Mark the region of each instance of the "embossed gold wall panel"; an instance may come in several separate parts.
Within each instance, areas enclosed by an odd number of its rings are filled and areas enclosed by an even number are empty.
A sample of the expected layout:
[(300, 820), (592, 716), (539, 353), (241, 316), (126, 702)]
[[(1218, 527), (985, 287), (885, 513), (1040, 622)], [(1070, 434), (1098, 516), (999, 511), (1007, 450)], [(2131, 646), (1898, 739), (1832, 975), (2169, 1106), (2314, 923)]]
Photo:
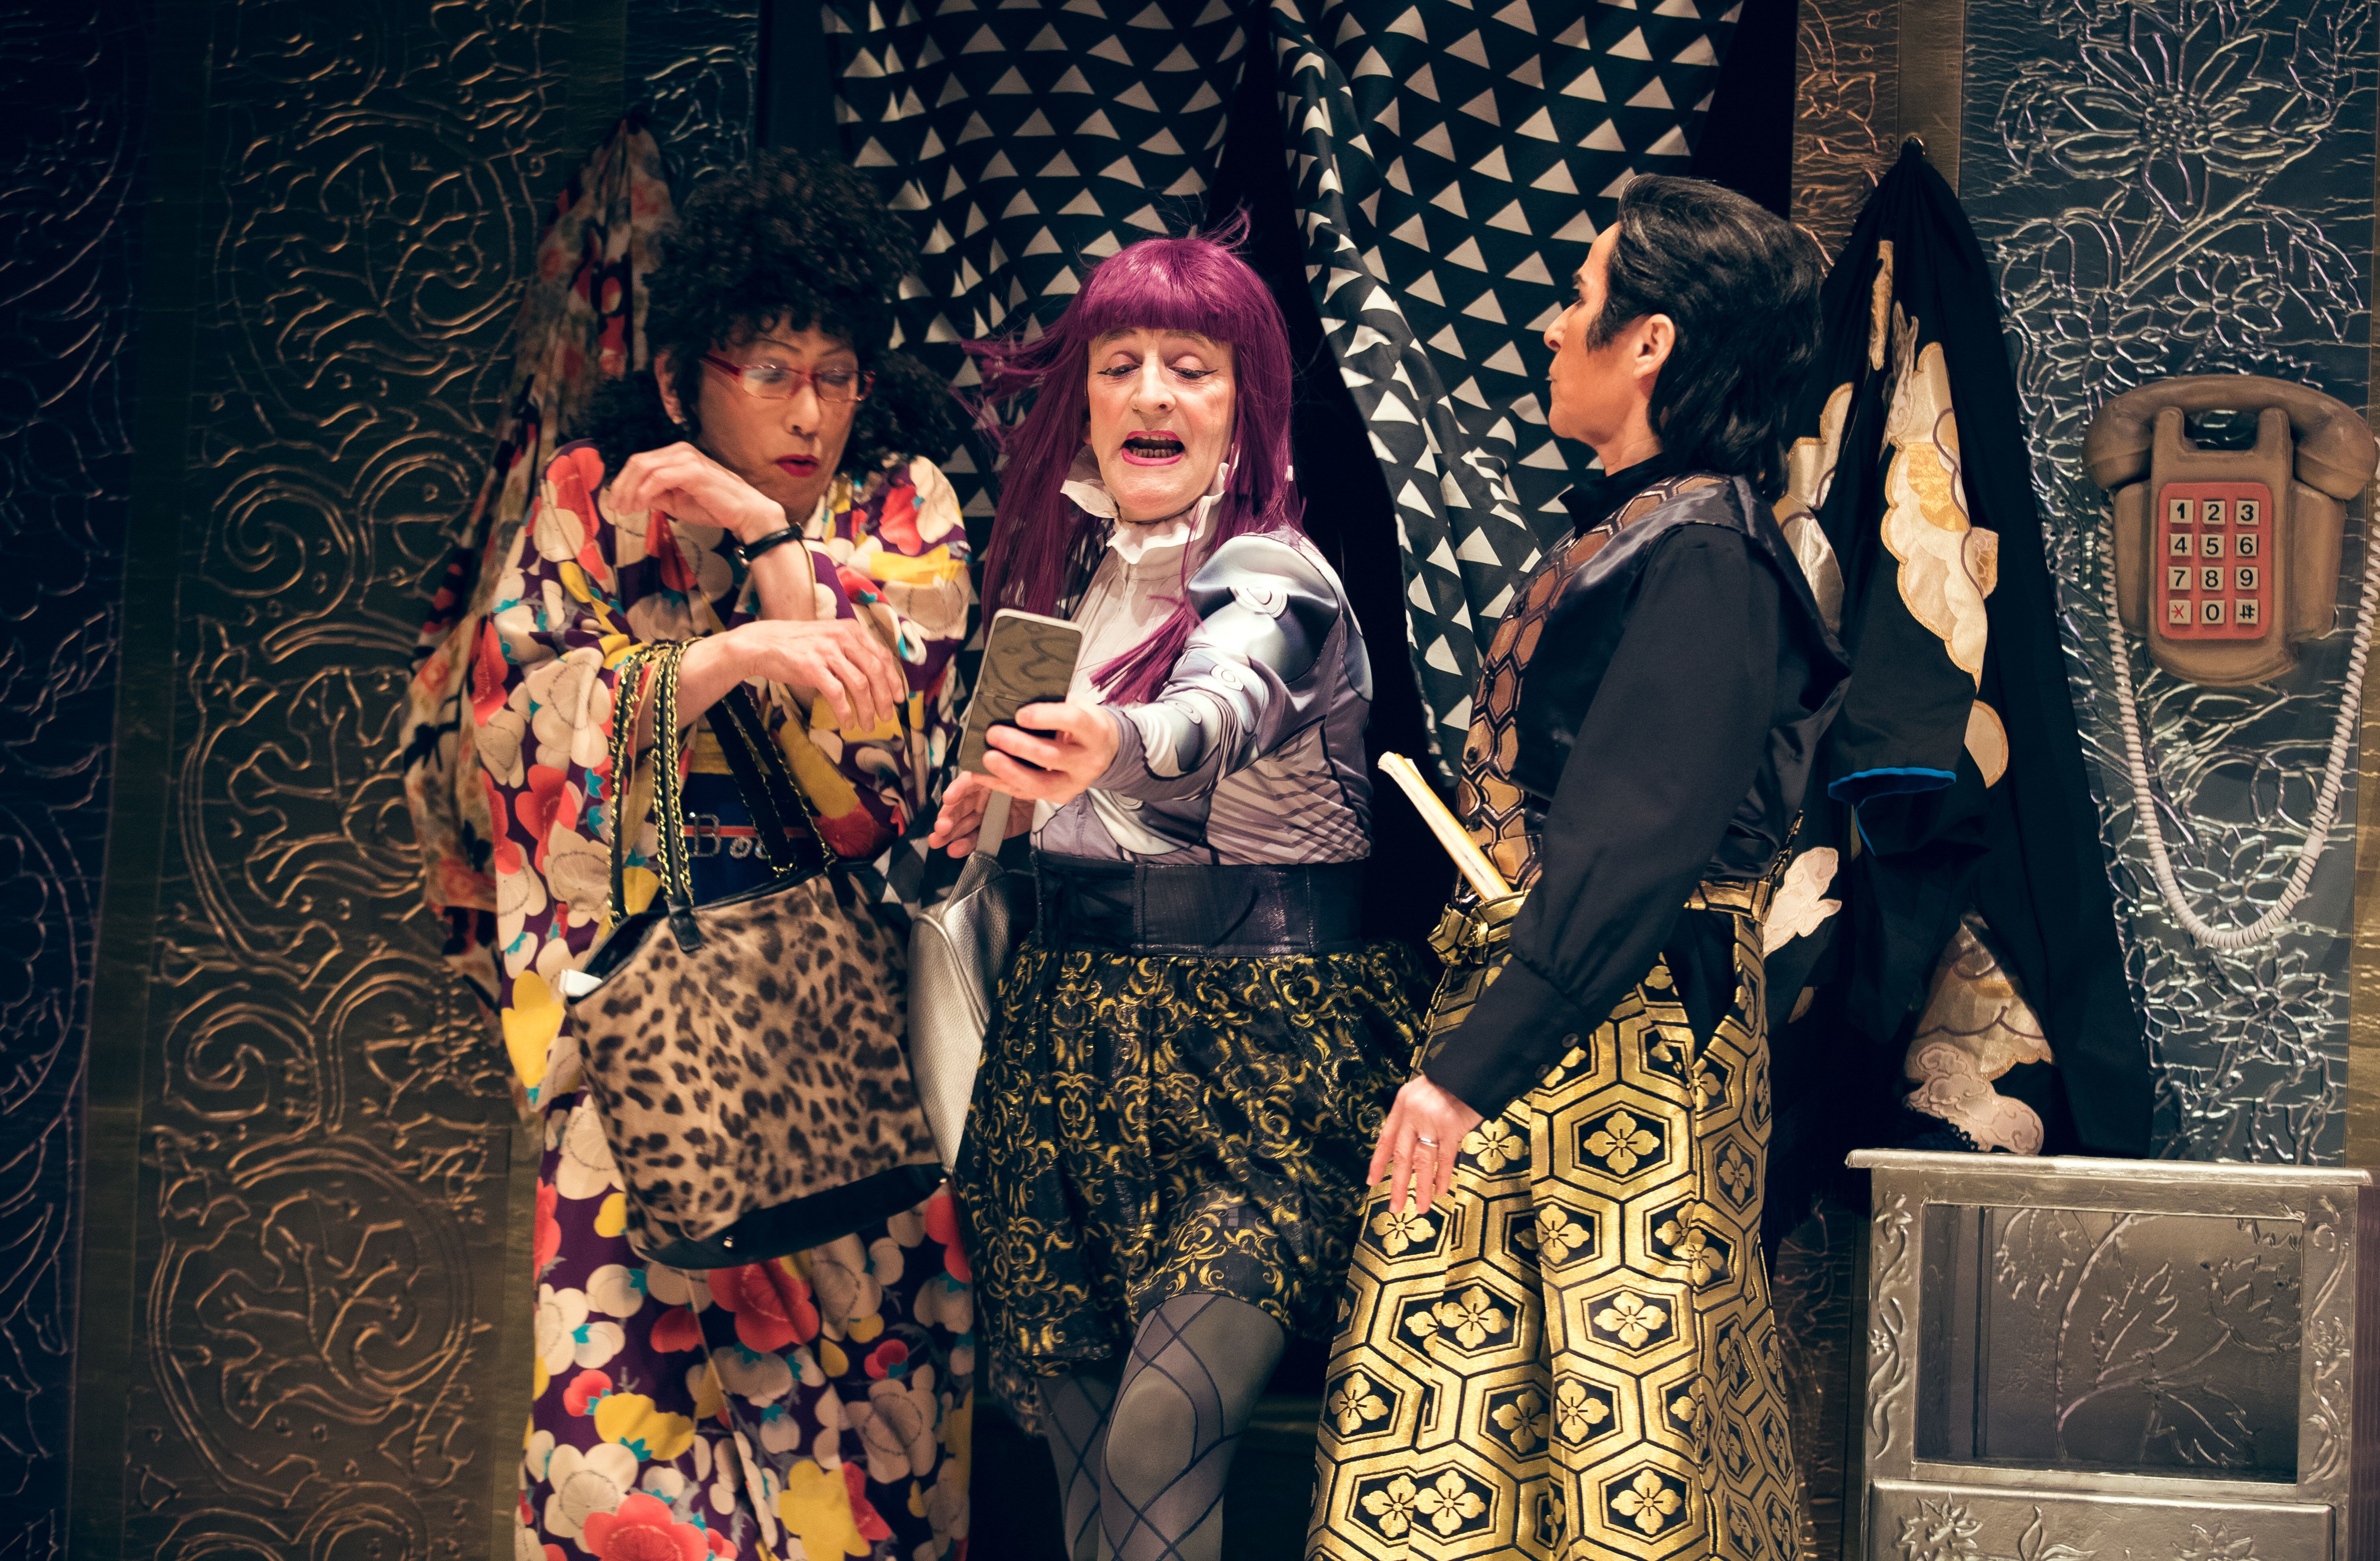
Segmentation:
[(184, 94), (150, 166), (185, 250), (148, 260), (189, 306), (152, 324), (188, 342), (185, 385), (167, 364), (142, 382), (144, 479), (166, 523), (136, 527), (132, 572), (170, 586), (127, 631), (162, 708), (120, 733), (118, 751), (164, 773), (119, 776), (118, 797), (162, 796), (162, 853), (111, 863), (109, 927), (144, 1000), (104, 1005), (93, 1117), (138, 1153), (137, 1183), (94, 1165), (89, 1313), (124, 1336), (85, 1355), (76, 1556), (425, 1557), (488, 1554), (490, 1493), (518, 1429), (496, 1426), (512, 1132), (502, 1057), (436, 955), (438, 932), (422, 914), (395, 765), (398, 697), (425, 572), (474, 490), (510, 367), (507, 331), (537, 225), (577, 154), (566, 139), (567, 9), (540, 0), (253, 0), (161, 5), (167, 27), (186, 45), (161, 91)]
[(1798, 20), (1795, 142), (1791, 217), (1818, 238), (1829, 255), (1840, 249), (1898, 142), (1897, 0), (1802, 0)]
[(1801, 0), (1798, 20), (1795, 138), (1792, 175), (1792, 216), (1833, 255), (1848, 236), (1867, 197), (1909, 135), (1920, 136), (1935, 166), (1957, 189), (1962, 126), (1965, 0)]
[(752, 151), (758, 81), (761, 0), (637, 0), (630, 6), (625, 63), (630, 95), (646, 108), (669, 163), (673, 186), (682, 198), (707, 174), (747, 159)]
[(681, 178), (745, 155), (755, 89), (757, 12), (727, 0), (115, 0), (151, 7), (145, 284), (138, 297), (141, 362), (123, 599), (127, 608), (105, 903), (100, 917), (73, 1491), (75, 1559), (507, 1556), (527, 1368), (534, 1135), (513, 1126), (506, 1066), (472, 999), (436, 956), (396, 770), (400, 693), (427, 571), (477, 489), (512, 369), (509, 330), (537, 231), (588, 147), (634, 101), (674, 137)]

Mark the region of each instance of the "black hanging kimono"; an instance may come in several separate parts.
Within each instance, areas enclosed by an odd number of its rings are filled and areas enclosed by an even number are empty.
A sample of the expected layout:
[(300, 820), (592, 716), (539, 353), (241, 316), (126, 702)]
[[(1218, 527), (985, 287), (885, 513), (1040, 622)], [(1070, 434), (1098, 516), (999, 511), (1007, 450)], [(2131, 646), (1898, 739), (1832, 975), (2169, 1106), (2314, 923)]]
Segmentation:
[[(1836, 849), (1840, 915), (1770, 955), (1771, 998), (1779, 1025), (1773, 1216), (1790, 1226), (1805, 1193), (1854, 1142), (2139, 1156), (2146, 1152), (2152, 1092), (2144, 1041), (2126, 989), (2108, 882), (2056, 632), (2056, 603), (1992, 276), (1953, 193), (1912, 147), (1878, 187), (1825, 286), (1823, 354), (1799, 417), (1791, 461), (1792, 494), (1816, 514), (1840, 571), (1833, 594), (1855, 672), (1821, 762), (1833, 808), (1813, 805), (1803, 840)], [(1995, 1056), (1928, 1051), (1948, 1071), (1910, 1095), (1934, 1010), (1996, 991), (2005, 1023)], [(2034, 1126), (1999, 1133), (1976, 1104)], [(1846, 1110), (1845, 1080), (1857, 1074), (1856, 1109)]]

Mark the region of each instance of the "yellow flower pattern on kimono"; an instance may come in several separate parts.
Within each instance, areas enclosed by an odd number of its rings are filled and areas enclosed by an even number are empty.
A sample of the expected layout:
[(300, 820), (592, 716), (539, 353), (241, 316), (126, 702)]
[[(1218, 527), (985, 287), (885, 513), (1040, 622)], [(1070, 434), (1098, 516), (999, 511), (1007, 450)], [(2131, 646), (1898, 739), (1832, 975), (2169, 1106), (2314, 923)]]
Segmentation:
[[(601, 1561), (665, 1544), (664, 1554), (751, 1561), (794, 1553), (793, 1533), (822, 1536), (811, 1555), (883, 1554), (921, 1561), (952, 1555), (966, 1539), (963, 1453), (975, 1354), (970, 1275), (946, 1194), (818, 1250), (762, 1265), (688, 1275), (646, 1264), (625, 1242), (625, 1198), (558, 993), (561, 978), (595, 947), (603, 916), (611, 830), (634, 817), (627, 893), (631, 910), (652, 894), (656, 825), (613, 787), (607, 744), (620, 659), (634, 642), (690, 637), (748, 620), (758, 605), (718, 531), (611, 506), (602, 462), (589, 445), (557, 453), (499, 576), (472, 665), (472, 706), (492, 821), (500, 1014), (507, 1051), (543, 1122), (533, 1251), (537, 1279), (530, 1437), (524, 1453), (516, 1550), (539, 1561)], [(926, 795), (925, 767), (955, 720), (955, 654), (967, 617), (964, 530), (931, 464), (903, 459), (836, 482), (805, 530), (820, 609), (868, 620), (898, 651), (910, 682), (909, 723), (891, 747), (812, 724), (787, 693), (762, 690), (770, 726), (810, 792), (843, 799), (819, 809), (830, 846), (869, 855), (905, 829)], [(912, 1503), (913, 1488), (943, 1493), (935, 1504)]]
[(813, 1461), (804, 1460), (794, 1468), (776, 1501), (778, 1518), (812, 1561), (829, 1561), (841, 1556), (866, 1556), (871, 1549), (854, 1515), (842, 1471), (828, 1471)]
[(1648, 1470), (1639, 1473), (1611, 1500), (1612, 1509), (1649, 1536), (1658, 1533), (1683, 1505), (1682, 1495), (1662, 1479), (1658, 1472)]
[(1517, 1396), (1498, 1406), (1491, 1414), (1491, 1421), (1504, 1434), (1516, 1452), (1526, 1453), (1545, 1439), (1549, 1421), (1547, 1401), (1534, 1391), (1524, 1390)]

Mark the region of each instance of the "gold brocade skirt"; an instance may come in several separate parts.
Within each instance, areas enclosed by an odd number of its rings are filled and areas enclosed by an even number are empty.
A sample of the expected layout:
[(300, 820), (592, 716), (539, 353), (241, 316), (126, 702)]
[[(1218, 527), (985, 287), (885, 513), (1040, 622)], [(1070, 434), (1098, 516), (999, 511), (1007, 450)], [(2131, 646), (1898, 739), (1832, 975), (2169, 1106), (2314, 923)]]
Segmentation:
[[(1659, 962), (1594, 1032), (1582, 1037), (1534, 1090), (1462, 1141), (1451, 1197), (1424, 1216), (1390, 1210), (1385, 1183), (1367, 1199), (1325, 1390), (1317, 1502), (1306, 1553), (1317, 1561), (1437, 1561), (1511, 1555), (1572, 1561), (1792, 1561), (1804, 1525), (1759, 1232), (1769, 1107), (1759, 925), (1767, 885), (1711, 885), (1697, 892), (1694, 907), (1730, 912), (1737, 922), (1734, 997), (1707, 1044), (1698, 1046)], [(1451, 964), (1431, 1008), (1432, 1034), (1457, 1024), (1497, 971), (1495, 953)]]
[(1293, 1336), (1330, 1337), (1373, 1144), (1420, 1031), (1416, 961), (1399, 944), (1309, 956), (1196, 958), (1053, 950), (1028, 943), (1002, 982), (953, 1181), (965, 1212), (990, 1387), (1022, 1419), (1035, 1415), (1036, 1379), (1124, 1356), (1141, 1317), (1178, 1294), (1223, 1293), (1263, 1309)]

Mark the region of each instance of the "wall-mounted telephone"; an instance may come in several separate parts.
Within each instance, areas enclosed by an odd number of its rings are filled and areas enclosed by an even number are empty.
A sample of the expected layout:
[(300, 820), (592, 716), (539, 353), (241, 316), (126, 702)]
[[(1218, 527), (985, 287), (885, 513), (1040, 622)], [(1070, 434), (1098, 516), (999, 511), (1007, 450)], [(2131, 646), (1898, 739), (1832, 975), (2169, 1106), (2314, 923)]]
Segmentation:
[[(2344, 504), (2370, 481), (2380, 449), (2357, 412), (2325, 394), (2285, 381), (2244, 376), (2204, 375), (2177, 378), (2131, 391), (2107, 404), (2091, 424), (2082, 453), (2089, 477), (2115, 495), (2114, 533), (2119, 621), (2127, 631), (2146, 635), (2155, 663), (2174, 675), (2209, 687), (2265, 683), (2294, 668), (2296, 643), (2332, 633), (2342, 548)], [(2256, 440), (2249, 450), (2206, 449), (2187, 436), (2185, 416), (2228, 410), (2256, 414)]]
[[(2138, 827), (2160, 894), (2180, 923), (2202, 946), (2236, 952), (2276, 937), (2302, 900), (2328, 840), (2358, 723), (2365, 663), (2380, 594), (2380, 549), (2367, 530), (2362, 590), (2327, 761), (2298, 864), (2277, 901), (2247, 926), (2215, 927), (2183, 899), (2163, 837), (2135, 703), (2127, 632), (2143, 634), (2156, 663), (2175, 676), (2207, 686), (2229, 687), (2266, 682), (2295, 668), (2297, 643), (2333, 632), (2346, 502), (2363, 490), (2380, 462), (2380, 447), (2358, 413), (2333, 398), (2299, 385), (2252, 376), (2179, 377), (2129, 392), (2101, 408), (2084, 438), (2083, 461), (2094, 482), (2113, 492), (2107, 588), (2114, 681)], [(2187, 414), (2251, 411), (2257, 417), (2256, 442), (2249, 450), (2207, 449), (2187, 436)]]

